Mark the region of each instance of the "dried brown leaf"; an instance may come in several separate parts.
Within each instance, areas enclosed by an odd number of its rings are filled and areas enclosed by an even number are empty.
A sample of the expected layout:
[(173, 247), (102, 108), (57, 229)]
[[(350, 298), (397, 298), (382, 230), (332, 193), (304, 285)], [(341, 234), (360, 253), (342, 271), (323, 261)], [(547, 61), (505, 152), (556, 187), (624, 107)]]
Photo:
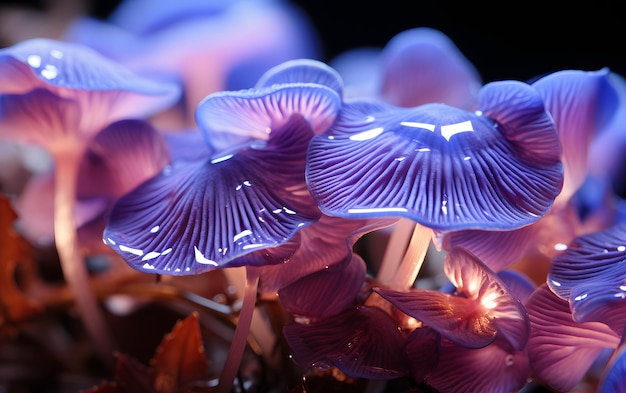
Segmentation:
[(12, 207), (10, 199), (6, 196), (0, 194), (0, 309), (2, 318), (14, 322), (18, 322), (28, 318), (39, 312), (42, 308), (36, 302), (26, 296), (20, 289), (15, 280), (15, 273), (19, 263), (30, 263), (30, 256), (28, 252), (27, 242), (13, 229), (14, 222), (17, 218), (17, 214)]
[(196, 311), (183, 320), (178, 322), (171, 332), (164, 338), (151, 362), (152, 369), (155, 375), (154, 384), (155, 390), (160, 393), (174, 393), (179, 387), (188, 386), (195, 381), (204, 380), (208, 378), (210, 366), (206, 356), (198, 319), (198, 313)]
[(208, 378), (210, 369), (206, 356), (198, 318), (198, 312), (194, 312), (174, 326), (171, 332), (164, 337), (150, 362), (150, 366), (145, 366), (135, 359), (124, 354), (118, 353), (117, 358), (115, 380), (106, 382), (81, 393), (166, 393), (189, 392), (207, 392), (211, 390), (207, 387), (202, 387)]

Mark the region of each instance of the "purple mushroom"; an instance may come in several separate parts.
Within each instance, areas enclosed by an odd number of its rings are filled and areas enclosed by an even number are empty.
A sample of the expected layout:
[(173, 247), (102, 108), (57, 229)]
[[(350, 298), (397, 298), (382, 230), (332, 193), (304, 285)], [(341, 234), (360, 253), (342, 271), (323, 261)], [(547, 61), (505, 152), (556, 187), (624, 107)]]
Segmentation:
[(410, 374), (408, 360), (403, 354), (403, 348), (407, 335), (387, 313), (375, 307), (359, 306), (326, 319), (308, 324), (293, 324), (285, 326), (283, 330), (286, 339), (292, 349), (296, 361), (308, 368), (326, 369), (332, 367), (337, 367), (349, 376), (381, 380), (396, 378)]
[(258, 281), (262, 266), (287, 262), (298, 249), (300, 242), (299, 232), (317, 221), (322, 214), (309, 193), (305, 179), (306, 152), (312, 137), (325, 131), (335, 118), (342, 103), (340, 78), (330, 68), (319, 62), (302, 59), (271, 69), (259, 81), (255, 89), (220, 92), (207, 96), (196, 108), (197, 122), (212, 155), (196, 160), (181, 160), (119, 199), (111, 211), (103, 236), (104, 241), (134, 268), (142, 272), (172, 275), (189, 275), (229, 267), (246, 266), (246, 288), (239, 320), (227, 362), (222, 372), (218, 391), (228, 392), (238, 369), (256, 300)]
[(619, 347), (610, 360), (605, 371), (602, 376), (599, 384), (598, 393), (622, 393), (626, 392), (626, 387), (623, 382), (626, 377), (626, 362), (624, 341), (623, 337)]
[[(545, 103), (546, 108), (555, 121), (562, 150), (561, 156), (564, 167), (563, 187), (550, 210), (537, 222), (519, 229), (503, 231), (479, 231), (473, 230), (449, 231), (441, 236), (442, 248), (448, 249), (454, 246), (462, 246), (472, 251), (494, 270), (498, 271), (503, 269), (527, 255), (545, 255), (544, 259), (550, 259), (554, 254), (556, 245), (567, 242), (585, 230), (584, 226), (574, 208), (571, 198), (580, 187), (587, 174), (587, 156), (590, 149), (590, 142), (607, 126), (618, 107), (617, 93), (607, 69), (594, 72), (571, 70), (561, 71), (544, 76), (532, 84)], [(503, 247), (491, 247), (490, 244), (501, 244)]]
[(380, 287), (373, 290), (403, 312), (432, 328), (457, 345), (468, 348), (482, 348), (493, 342), (497, 334), (506, 339), (512, 347), (520, 350), (525, 347), (529, 332), (528, 318), (520, 301), (510, 293), (506, 285), (475, 256), (461, 248), (454, 248), (445, 257), (445, 272), (455, 289), (452, 294), (426, 289), (411, 289), (409, 292)]
[[(343, 106), (335, 123), (324, 134), (313, 137), (307, 158), (307, 183), (324, 214), (346, 218), (403, 217), (432, 230), (441, 231), (476, 229), (510, 230), (533, 223), (549, 211), (562, 186), (563, 168), (560, 158), (560, 145), (554, 124), (541, 98), (530, 85), (514, 81), (488, 83), (480, 92), (478, 109), (472, 112), (442, 104), (427, 104), (411, 108), (402, 108), (371, 101), (350, 101)], [(399, 288), (408, 288), (413, 282), (420, 265), (411, 257), (406, 263), (417, 265), (406, 274), (383, 283)], [(424, 251), (431, 231), (418, 229), (422, 234), (414, 233), (413, 245), (420, 241), (419, 248)], [(412, 251), (417, 256), (425, 252)]]
[(237, 90), (252, 87), (257, 79), (268, 69), (285, 61), (304, 57), (317, 58), (319, 53), (317, 35), (306, 14), (289, 1), (251, 2), (239, 0), (227, 1), (213, 1), (183, 0), (175, 2), (164, 0), (129, 1), (121, 1), (106, 20), (89, 17), (79, 18), (69, 27), (63, 39), (92, 47), (136, 72), (178, 82), (183, 88), (183, 101), (173, 110), (158, 119), (164, 127), (182, 128), (193, 127), (195, 108), (206, 95), (225, 90)]
[(547, 284), (552, 291), (563, 300), (569, 302), (573, 319), (578, 322), (603, 322), (615, 330), (618, 334), (623, 335), (626, 324), (625, 302), (626, 294), (625, 282), (626, 278), (626, 223), (619, 223), (607, 229), (577, 237), (568, 244), (563, 245), (564, 249), (557, 255), (552, 260), (547, 278)]
[(55, 242), (65, 277), (75, 296), (75, 300), (88, 330), (105, 359), (110, 358), (111, 343), (106, 330), (106, 324), (89, 286), (86, 268), (77, 243), (74, 214), (75, 210), (76, 187), (79, 165), (89, 142), (97, 133), (111, 123), (122, 119), (146, 117), (168, 107), (178, 100), (180, 93), (178, 86), (160, 83), (138, 76), (87, 47), (46, 39), (33, 39), (0, 49), (0, 137), (39, 145), (48, 150), (54, 160), (55, 191), (54, 200)]
[(583, 377), (604, 348), (616, 348), (621, 338), (605, 324), (600, 322), (576, 322), (572, 317), (569, 302), (555, 295), (545, 282), (531, 295), (526, 304), (531, 323), (531, 333), (528, 344), (528, 351), (535, 380), (557, 391), (570, 391)]
[[(103, 227), (103, 217), (108, 209), (117, 198), (135, 188), (137, 185), (160, 172), (171, 161), (166, 139), (147, 122), (139, 119), (129, 119), (112, 123), (96, 135), (89, 143), (87, 150), (81, 160), (78, 175), (75, 213), (76, 225), (80, 233), (82, 227), (97, 220), (99, 227)], [(16, 202), (16, 208), (19, 214), (17, 224), (24, 235), (34, 244), (42, 247), (54, 243), (54, 170), (44, 172), (36, 174), (31, 177)], [(101, 234), (96, 241), (102, 245)]]
[(376, 98), (396, 106), (411, 107), (429, 103), (441, 103), (469, 110), (476, 104), (482, 81), (478, 72), (452, 41), (442, 32), (432, 28), (421, 27), (405, 30), (391, 38), (383, 48), (364, 47), (351, 49), (338, 55), (328, 63), (341, 74), (345, 82), (346, 98)]
[[(258, 266), (283, 262), (291, 257), (293, 247), (277, 247), (289, 242), (302, 228), (318, 220), (321, 214), (307, 190), (304, 173), (307, 146), (314, 134), (323, 131), (332, 122), (341, 103), (340, 94), (325, 85), (314, 83), (291, 82), (287, 75), (284, 82), (248, 90), (215, 93), (207, 97), (197, 108), (198, 124), (214, 154), (201, 160), (180, 161), (118, 200), (110, 213), (103, 239), (135, 269), (146, 272), (173, 275), (189, 275), (224, 267), (249, 265)], [(309, 71), (313, 80), (319, 72), (328, 72), (327, 67), (315, 65)]]

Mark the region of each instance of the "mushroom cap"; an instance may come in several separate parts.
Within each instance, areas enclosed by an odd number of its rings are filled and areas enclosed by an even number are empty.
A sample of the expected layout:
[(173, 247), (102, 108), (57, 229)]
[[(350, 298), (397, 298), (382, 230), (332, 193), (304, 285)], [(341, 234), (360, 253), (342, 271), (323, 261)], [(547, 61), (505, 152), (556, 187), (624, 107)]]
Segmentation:
[[(298, 232), (318, 220), (322, 215), (306, 187), (305, 177), (306, 151), (315, 132), (323, 132), (334, 119), (341, 104), (341, 98), (336, 90), (322, 84), (302, 80), (301, 68), (284, 67), (277, 72), (270, 70), (273, 83), (269, 86), (231, 92), (219, 92), (207, 96), (196, 109), (197, 122), (212, 155), (196, 159), (179, 159), (170, 167), (118, 200), (112, 210), (103, 236), (104, 240), (134, 268), (140, 271), (173, 275), (187, 275), (230, 266), (279, 264), (288, 261), (298, 249), (300, 242)], [(308, 72), (304, 74), (316, 81), (330, 79)], [(318, 67), (317, 72), (328, 73), (326, 67)]]
[(90, 138), (110, 123), (128, 118), (144, 118), (169, 107), (179, 99), (181, 92), (179, 87), (174, 84), (157, 82), (137, 75), (86, 46), (49, 39), (31, 39), (0, 50), (0, 136), (37, 143), (53, 150), (58, 140), (76, 139), (79, 145)]
[(623, 332), (626, 321), (626, 314), (624, 310), (626, 306), (626, 289), (624, 285), (626, 278), (626, 223), (620, 223), (604, 230), (579, 236), (570, 242), (565, 249), (552, 259), (547, 277), (547, 285), (558, 297), (570, 303), (573, 318), (579, 322), (599, 321), (608, 325), (617, 332)]
[(572, 317), (569, 302), (559, 297), (544, 283), (536, 289), (525, 304), (531, 323), (532, 334), (529, 339), (528, 346), (528, 353), (533, 371), (537, 379), (547, 386), (557, 391), (570, 391), (580, 382), (598, 356), (604, 348), (616, 348), (620, 341), (620, 336), (605, 324), (597, 322), (590, 322), (578, 323)]
[(325, 214), (346, 218), (380, 217), (385, 216), (405, 217), (436, 230), (454, 230), (475, 228), (494, 229), (513, 229), (535, 222), (550, 210), (563, 184), (563, 168), (560, 158), (560, 146), (556, 129), (537, 92), (528, 85), (520, 82), (505, 81), (488, 84), (481, 89), (479, 109), (474, 113), (442, 104), (428, 104), (410, 108), (401, 108), (373, 101), (353, 101), (345, 103), (336, 120), (326, 132), (313, 138), (307, 158), (307, 181), (312, 194)]
[(393, 37), (386, 45), (381, 53), (380, 66), (381, 72), (379, 94), (383, 100), (394, 105), (405, 107), (411, 107), (429, 103), (438, 102), (465, 109), (470, 109), (476, 104), (482, 83), (481, 77), (475, 67), (461, 52), (451, 39), (439, 30), (424, 27), (405, 30)]
[(427, 289), (413, 289), (408, 292), (385, 288), (375, 288), (376, 292), (406, 314), (422, 322), (456, 344), (466, 348), (482, 348), (494, 342), (497, 334), (508, 341), (511, 346), (521, 351), (525, 346), (529, 336), (529, 322), (522, 304), (501, 279), (472, 254), (461, 248), (455, 248), (446, 255), (444, 266), (445, 273), (455, 290), (453, 294)]
[(337, 315), (309, 324), (291, 324), (284, 327), (283, 332), (288, 343), (293, 352), (294, 360), (304, 367), (324, 368), (336, 367), (349, 376), (383, 380), (407, 376), (409, 371), (409, 365), (403, 350), (406, 335), (389, 315), (377, 307), (360, 306), (351, 308)]

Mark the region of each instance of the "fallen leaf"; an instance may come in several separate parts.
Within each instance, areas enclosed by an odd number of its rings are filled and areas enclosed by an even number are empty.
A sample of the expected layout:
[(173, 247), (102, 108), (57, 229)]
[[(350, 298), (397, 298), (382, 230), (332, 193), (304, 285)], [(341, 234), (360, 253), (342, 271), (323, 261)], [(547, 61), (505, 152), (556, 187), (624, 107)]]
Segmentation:
[(198, 313), (194, 312), (187, 318), (178, 322), (171, 332), (164, 338), (151, 362), (152, 370), (155, 374), (154, 385), (156, 391), (160, 393), (175, 393), (178, 387), (190, 385), (195, 381), (208, 379), (209, 364), (206, 356), (198, 321)]
[(81, 393), (173, 393), (210, 392), (211, 388), (206, 383), (209, 376), (210, 366), (206, 356), (197, 312), (193, 312), (186, 318), (177, 322), (170, 333), (163, 338), (150, 362), (150, 366), (145, 366), (133, 358), (121, 353), (116, 354), (117, 359), (115, 377), (115, 381), (107, 381)]
[(15, 322), (23, 321), (41, 311), (41, 306), (31, 299), (26, 296), (19, 288), (15, 280), (15, 274), (20, 263), (32, 263), (26, 240), (19, 235), (14, 229), (13, 225), (18, 216), (11, 204), (10, 199), (6, 196), (0, 194), (0, 319), (0, 328), (4, 321)]

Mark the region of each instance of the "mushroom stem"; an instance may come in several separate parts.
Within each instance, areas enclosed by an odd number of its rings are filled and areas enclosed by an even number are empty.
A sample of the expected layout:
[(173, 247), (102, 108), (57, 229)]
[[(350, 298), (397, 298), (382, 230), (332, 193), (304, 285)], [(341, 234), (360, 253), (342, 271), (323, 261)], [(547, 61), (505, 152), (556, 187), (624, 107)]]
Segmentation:
[[(398, 290), (407, 290), (412, 287), (422, 267), (432, 236), (432, 230), (424, 226), (414, 222), (406, 220), (401, 220), (393, 232), (380, 270), (377, 279), (381, 285), (389, 286)], [(409, 232), (411, 235), (408, 247), (405, 248), (406, 240)], [(400, 257), (402, 251), (404, 251), (404, 255)], [(412, 229), (412, 233), (408, 231)]]
[(260, 275), (260, 268), (251, 266), (246, 266), (246, 285), (241, 309), (239, 315), (233, 338), (226, 361), (221, 373), (215, 393), (229, 393), (232, 389), (233, 384), (241, 363), (246, 346), (256, 304), (257, 296), (257, 292)]
[(415, 222), (409, 219), (402, 218), (394, 225), (388, 240), (380, 267), (377, 276), (377, 281), (386, 286), (393, 278), (404, 254), (412, 232), (416, 226)]
[(79, 163), (81, 156), (80, 151), (69, 151), (55, 156), (54, 232), (56, 247), (64, 277), (72, 293), (82, 321), (102, 360), (108, 365), (112, 364), (114, 346), (106, 324), (104, 315), (90, 284), (89, 274), (78, 243), (74, 214), (76, 197), (76, 182)]

